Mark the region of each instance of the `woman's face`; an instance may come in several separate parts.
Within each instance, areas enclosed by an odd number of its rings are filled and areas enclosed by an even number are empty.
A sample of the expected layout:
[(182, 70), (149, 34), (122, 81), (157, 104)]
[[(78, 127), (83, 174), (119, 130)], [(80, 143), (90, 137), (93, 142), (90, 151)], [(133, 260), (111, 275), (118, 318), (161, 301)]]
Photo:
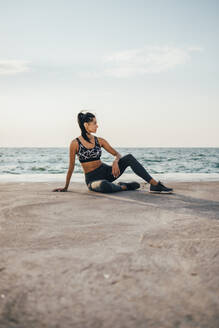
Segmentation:
[(87, 123), (87, 131), (90, 133), (96, 133), (98, 127), (96, 118), (94, 116), (93, 120)]

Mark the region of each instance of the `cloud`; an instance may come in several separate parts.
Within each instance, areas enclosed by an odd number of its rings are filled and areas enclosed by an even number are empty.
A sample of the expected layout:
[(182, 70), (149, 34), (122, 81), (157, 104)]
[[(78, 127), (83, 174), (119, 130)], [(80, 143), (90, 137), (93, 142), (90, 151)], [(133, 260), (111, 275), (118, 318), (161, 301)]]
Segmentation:
[(29, 67), (28, 66), (29, 62), (25, 61), (15, 60), (0, 60), (0, 75), (12, 75), (29, 71)]
[(94, 78), (96, 77), (107, 76), (119, 78), (123, 78), (130, 77), (139, 76), (147, 74), (152, 74), (161, 73), (173, 69), (177, 66), (185, 64), (190, 61), (191, 58), (190, 53), (196, 51), (202, 51), (204, 50), (200, 47), (193, 46), (185, 48), (180, 48), (168, 46), (146, 46), (140, 49), (135, 49), (118, 52), (109, 55), (102, 58), (101, 65), (99, 71), (82, 73), (81, 76)]

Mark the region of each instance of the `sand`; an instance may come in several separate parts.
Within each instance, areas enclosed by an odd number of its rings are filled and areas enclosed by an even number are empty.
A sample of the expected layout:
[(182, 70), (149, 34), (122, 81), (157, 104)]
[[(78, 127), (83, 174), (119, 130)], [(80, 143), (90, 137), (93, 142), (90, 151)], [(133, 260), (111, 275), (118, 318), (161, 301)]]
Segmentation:
[(173, 195), (153, 194), (148, 192), (149, 186), (142, 183), (139, 190), (105, 194), (89, 191), (84, 183), (71, 183), (68, 193), (55, 193), (50, 190), (63, 185), (51, 182), (16, 183), (0, 183), (0, 328), (7, 328), (52, 328), (123, 327), (162, 328), (219, 327), (219, 182), (172, 182), (167, 185), (173, 187), (175, 191)]

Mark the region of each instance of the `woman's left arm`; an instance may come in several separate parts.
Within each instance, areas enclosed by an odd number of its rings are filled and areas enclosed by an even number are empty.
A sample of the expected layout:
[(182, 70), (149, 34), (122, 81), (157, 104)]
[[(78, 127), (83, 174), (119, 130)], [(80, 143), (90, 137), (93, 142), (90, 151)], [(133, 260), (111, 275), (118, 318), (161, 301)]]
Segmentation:
[(118, 177), (120, 175), (120, 171), (118, 163), (119, 160), (122, 156), (112, 147), (111, 146), (105, 139), (101, 138), (100, 137), (101, 142), (101, 146), (104, 147), (105, 150), (115, 156), (116, 156), (115, 160), (113, 161), (112, 168), (112, 173), (114, 177)]
[(118, 163), (119, 159), (123, 156), (119, 155), (121, 154), (117, 152), (116, 157), (114, 160), (114, 162)]
[(122, 157), (119, 152), (116, 151), (105, 139), (101, 138), (99, 138), (101, 143), (101, 146), (108, 152), (114, 156), (116, 156), (116, 157), (113, 163), (118, 163), (119, 159)]

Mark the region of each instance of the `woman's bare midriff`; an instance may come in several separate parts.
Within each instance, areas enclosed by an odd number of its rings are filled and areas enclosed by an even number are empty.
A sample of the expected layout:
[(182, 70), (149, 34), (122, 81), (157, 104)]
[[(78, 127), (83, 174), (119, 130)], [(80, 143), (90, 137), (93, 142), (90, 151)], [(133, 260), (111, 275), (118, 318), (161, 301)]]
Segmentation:
[(101, 160), (97, 160), (95, 161), (83, 163), (81, 163), (82, 166), (85, 174), (94, 170), (99, 167), (102, 163), (102, 161)]

